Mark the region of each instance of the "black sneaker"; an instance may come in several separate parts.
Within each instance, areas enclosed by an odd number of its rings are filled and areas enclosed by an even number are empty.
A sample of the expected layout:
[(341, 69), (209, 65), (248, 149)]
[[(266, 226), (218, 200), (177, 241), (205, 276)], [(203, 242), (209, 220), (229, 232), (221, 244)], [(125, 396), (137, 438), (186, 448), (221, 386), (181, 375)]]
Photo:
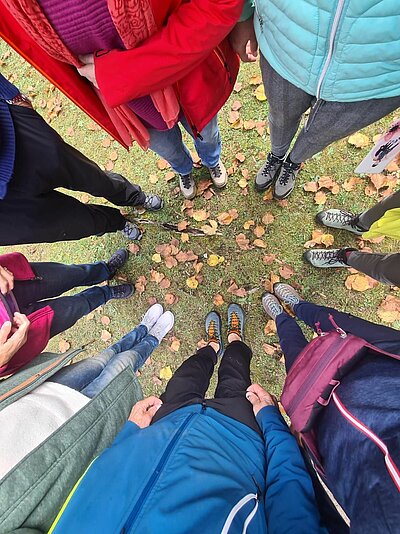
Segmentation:
[(301, 164), (297, 164), (289, 161), (285, 161), (282, 165), (280, 172), (274, 184), (273, 197), (277, 200), (282, 200), (288, 197), (292, 192), (294, 188), (295, 184), (296, 177), (300, 170)]
[(132, 284), (125, 283), (127, 284), (122, 284), (113, 286), (109, 286), (110, 294), (110, 299), (127, 299), (131, 297), (135, 292), (135, 286)]
[(110, 278), (112, 278), (119, 269), (123, 267), (123, 266), (127, 261), (129, 257), (129, 252), (125, 249), (118, 249), (111, 257), (106, 263), (107, 266), (110, 272)]
[(164, 205), (164, 202), (160, 196), (151, 194), (146, 194), (145, 199), (143, 203), (143, 208), (147, 210), (148, 211), (158, 211), (162, 209)]
[(218, 358), (223, 355), (224, 347), (222, 337), (222, 323), (220, 313), (213, 311), (208, 313), (205, 319), (206, 339), (207, 343), (214, 342), (219, 344), (219, 349), (217, 353)]
[(255, 181), (255, 189), (258, 191), (264, 191), (270, 187), (271, 187), (283, 164), (284, 160), (284, 156), (281, 158), (275, 156), (271, 151), (268, 155), (266, 160), (262, 167), (258, 170)]
[(241, 306), (235, 303), (231, 303), (228, 308), (228, 330), (227, 334), (228, 336), (233, 333), (238, 335), (242, 342), (244, 339), (244, 333), (245, 317), (244, 312)]
[(309, 250), (304, 253), (304, 257), (309, 263), (315, 267), (322, 268), (335, 268), (344, 267), (348, 268), (351, 267), (347, 264), (346, 257), (346, 252), (357, 250), (352, 248), (345, 248), (343, 249), (317, 249)]

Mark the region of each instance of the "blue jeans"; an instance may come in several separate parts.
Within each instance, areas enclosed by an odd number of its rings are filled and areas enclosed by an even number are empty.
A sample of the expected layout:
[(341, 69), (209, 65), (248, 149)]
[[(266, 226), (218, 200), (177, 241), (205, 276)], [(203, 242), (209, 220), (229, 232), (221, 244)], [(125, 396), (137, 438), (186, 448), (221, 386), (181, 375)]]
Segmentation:
[[(299, 304), (295, 305), (294, 310), (297, 317), (307, 325), (315, 330), (315, 324), (320, 323), (319, 327), (325, 332), (332, 331), (334, 327), (329, 319), (329, 314), (332, 314), (337, 325), (342, 328), (345, 332), (353, 334), (382, 349), (399, 355), (400, 339), (400, 331), (364, 320), (347, 313), (340, 312), (335, 309), (323, 306), (319, 306), (302, 300)], [(277, 316), (276, 321), (277, 330), (282, 350), (284, 354), (286, 370), (288, 372), (298, 356), (308, 343), (301, 329), (294, 318), (284, 312)]]
[(94, 397), (98, 394), (121, 372), (126, 368), (131, 366), (135, 372), (143, 365), (153, 351), (158, 345), (158, 340), (153, 336), (148, 334), (147, 327), (141, 324), (123, 337), (117, 342), (106, 349), (96, 356), (75, 363), (65, 367), (53, 375), (48, 381), (62, 384), (78, 391), (90, 398)]
[(110, 272), (105, 262), (98, 262), (90, 264), (67, 265), (53, 262), (30, 263), (36, 275), (35, 280), (21, 281), (15, 281), (15, 286), (13, 291), (21, 312), (28, 315), (48, 305), (53, 309), (54, 315), (49, 335), (53, 337), (71, 327), (82, 317), (98, 307), (104, 305), (111, 297), (110, 288), (106, 286), (90, 288), (72, 296), (59, 296), (65, 292), (80, 286), (92, 286), (110, 279)]
[[(149, 129), (150, 137), (150, 148), (167, 161), (175, 172), (183, 175), (187, 175), (192, 171), (193, 165), (193, 161), (190, 152), (183, 141), (180, 127), (177, 123), (174, 127), (168, 130), (161, 131), (153, 129)], [(193, 137), (196, 150), (204, 165), (209, 168), (216, 166), (220, 158), (221, 152), (221, 140), (218, 125), (218, 116), (216, 115), (204, 128), (200, 133), (200, 137), (196, 139), (185, 117), (180, 121), (185, 130)]]

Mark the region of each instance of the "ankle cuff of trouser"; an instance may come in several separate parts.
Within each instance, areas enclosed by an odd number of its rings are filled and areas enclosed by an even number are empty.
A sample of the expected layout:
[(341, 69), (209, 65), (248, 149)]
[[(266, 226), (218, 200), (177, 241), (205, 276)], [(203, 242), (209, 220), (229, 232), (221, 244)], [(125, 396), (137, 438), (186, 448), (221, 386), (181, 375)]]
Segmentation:
[(213, 348), (208, 345), (206, 346), (201, 348), (197, 350), (196, 355), (206, 357), (204, 356), (208, 356), (212, 358), (214, 362), (214, 364), (216, 364), (218, 359), (217, 355)]

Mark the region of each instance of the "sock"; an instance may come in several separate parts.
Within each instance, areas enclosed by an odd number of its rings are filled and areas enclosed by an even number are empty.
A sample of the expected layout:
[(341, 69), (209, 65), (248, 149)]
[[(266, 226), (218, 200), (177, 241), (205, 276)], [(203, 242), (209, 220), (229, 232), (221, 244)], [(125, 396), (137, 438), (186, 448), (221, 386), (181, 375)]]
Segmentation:
[(271, 152), (272, 156), (278, 159), (283, 160), (284, 160), (285, 156), (285, 154), (284, 154), (281, 156), (279, 156), (272, 151)]

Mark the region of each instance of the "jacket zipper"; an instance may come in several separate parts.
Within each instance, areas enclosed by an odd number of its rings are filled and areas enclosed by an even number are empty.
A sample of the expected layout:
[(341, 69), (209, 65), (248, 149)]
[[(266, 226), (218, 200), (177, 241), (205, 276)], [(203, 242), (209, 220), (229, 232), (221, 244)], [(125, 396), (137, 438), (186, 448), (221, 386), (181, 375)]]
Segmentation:
[(294, 405), (299, 405), (305, 396), (308, 390), (310, 385), (320, 373), (330, 359), (332, 355), (339, 345), (343, 343), (343, 338), (338, 338), (335, 342), (330, 348), (330, 349), (318, 363), (310, 373), (306, 380), (303, 383), (301, 387), (292, 401), (287, 407), (287, 412), (290, 418), (290, 414)]
[(254, 4), (255, 10), (259, 23), (261, 32), (263, 32), (263, 26), (264, 22), (259, 12), (258, 6), (257, 4), (257, 0), (256, 0)]
[(232, 77), (229, 66), (221, 49), (218, 45), (213, 51), (219, 60), (226, 71), (228, 76), (229, 83), (232, 84)]
[(319, 79), (318, 81), (316, 94), (317, 102), (320, 98), (321, 88), (328, 69), (332, 60), (335, 41), (335, 39), (339, 23), (343, 10), (345, 0), (339, 0), (337, 6), (334, 19), (329, 38), (329, 45), (328, 54)]
[(121, 534), (128, 532), (137, 516), (139, 513), (146, 498), (157, 481), (161, 473), (164, 466), (168, 460), (178, 440), (186, 428), (193, 417), (197, 415), (196, 413), (192, 413), (184, 421), (164, 452), (158, 464), (144, 489), (141, 494), (136, 504), (130, 514), (124, 526), (121, 531)]

